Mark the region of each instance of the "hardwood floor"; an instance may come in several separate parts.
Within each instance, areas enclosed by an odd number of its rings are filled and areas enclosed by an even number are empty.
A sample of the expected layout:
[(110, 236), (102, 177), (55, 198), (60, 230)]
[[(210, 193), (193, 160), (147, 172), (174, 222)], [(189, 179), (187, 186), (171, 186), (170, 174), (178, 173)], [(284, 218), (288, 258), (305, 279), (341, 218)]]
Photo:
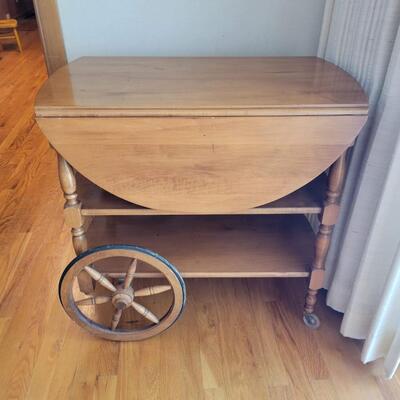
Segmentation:
[(188, 280), (188, 304), (182, 319), (165, 334), (144, 342), (118, 344), (97, 339), (87, 334), (70, 321), (63, 312), (57, 298), (58, 279), (64, 267), (73, 256), (69, 233), (63, 222), (62, 208), (63, 202), (57, 179), (55, 155), (34, 123), (32, 108), (35, 92), (46, 77), (37, 32), (26, 32), (23, 37), (25, 52), (21, 55), (14, 51), (0, 52), (0, 257), (0, 399), (218, 399), (371, 400), (400, 399), (400, 374), (388, 381), (374, 376), (375, 366), (363, 366), (360, 361), (360, 342), (344, 338), (338, 332), (341, 316), (323, 305), (317, 309), (323, 323), (321, 329), (314, 332), (307, 329), (300, 319), (304, 294), (304, 280)]

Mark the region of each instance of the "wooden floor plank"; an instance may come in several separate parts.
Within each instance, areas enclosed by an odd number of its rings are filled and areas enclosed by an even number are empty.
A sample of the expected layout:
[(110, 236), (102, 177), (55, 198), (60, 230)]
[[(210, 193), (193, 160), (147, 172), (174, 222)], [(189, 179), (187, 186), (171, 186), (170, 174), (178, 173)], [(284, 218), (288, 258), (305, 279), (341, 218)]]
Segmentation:
[[(320, 329), (315, 335), (317, 340), (317, 344), (320, 349), (330, 374), (330, 378), (340, 399), (365, 399), (384, 400), (380, 390), (377, 385), (370, 366), (361, 364), (360, 359), (360, 348), (357, 341), (351, 339), (340, 337), (337, 332), (339, 324), (339, 315), (335, 316), (333, 311), (328, 312), (323, 312), (323, 317), (329, 314), (329, 318), (323, 318), (323, 322)], [(363, 382), (361, 385), (355, 384), (355, 382)]]
[[(226, 384), (221, 366), (221, 360), (223, 356), (220, 340), (220, 334), (217, 307), (212, 295), (213, 287), (209, 279), (197, 279), (190, 282), (190, 296), (189, 301), (193, 302), (193, 313), (194, 325), (199, 336), (199, 345), (202, 385), (203, 389), (206, 390), (208, 398), (218, 395), (220, 399), (227, 398), (226, 388)], [(204, 297), (204, 293), (210, 294)]]
[(60, 354), (62, 350), (67, 330), (60, 331), (60, 327), (66, 323), (66, 318), (59, 306), (57, 298), (54, 298), (52, 303), (51, 312), (49, 316), (49, 322), (46, 327), (45, 334), (32, 374), (27, 393), (26, 398), (31, 400), (40, 399), (46, 399), (48, 395), (56, 366), (60, 361)]
[(315, 332), (307, 328), (299, 316), (302, 315), (303, 307), (303, 303), (298, 301), (306, 290), (306, 280), (301, 281), (295, 286), (296, 290), (293, 290), (293, 286), (287, 281), (282, 280), (278, 283), (281, 289), (280, 292), (281, 293), (278, 304), (278, 309), (282, 319), (285, 323), (288, 333), (294, 340), (296, 345), (296, 349), (303, 364), (309, 381), (324, 379), (329, 379), (329, 372), (325, 361), (322, 356), (320, 349), (316, 341)]
[[(278, 340), (274, 327), (274, 323), (271, 319), (271, 315), (268, 310), (268, 304), (275, 308), (279, 299), (278, 294), (275, 289), (274, 281), (268, 280), (248, 280), (247, 282), (249, 289), (252, 315), (257, 316), (254, 320), (255, 326), (263, 344), (262, 349), (265, 362), (265, 378), (269, 391), (273, 387), (287, 388), (290, 384), (290, 379), (279, 350)], [(269, 293), (269, 297), (266, 302), (265, 298)], [(271, 296), (272, 292), (276, 295)]]
[(225, 377), (226, 387), (228, 398), (244, 398), (263, 399), (267, 390), (267, 382), (265, 378), (265, 359), (261, 356), (263, 352), (263, 345), (251, 312), (251, 307), (246, 280), (224, 279), (213, 285), (214, 300), (217, 305), (218, 325), (220, 332), (220, 339), (222, 350), (222, 366)]

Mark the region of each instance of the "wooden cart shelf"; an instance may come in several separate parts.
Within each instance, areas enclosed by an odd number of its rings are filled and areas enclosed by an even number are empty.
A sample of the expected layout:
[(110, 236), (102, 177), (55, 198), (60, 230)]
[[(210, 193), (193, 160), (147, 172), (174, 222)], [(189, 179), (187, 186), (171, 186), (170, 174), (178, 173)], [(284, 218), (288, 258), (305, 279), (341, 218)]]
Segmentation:
[[(315, 236), (306, 218), (300, 215), (293, 216), (231, 215), (229, 216), (160, 216), (138, 217), (99, 217), (94, 219), (87, 233), (89, 247), (111, 244), (128, 243), (151, 249), (162, 255), (178, 268), (183, 277), (190, 278), (213, 277), (308, 277), (311, 263)], [(156, 273), (138, 270), (137, 276), (146, 277), (154, 277)], [(103, 269), (104, 272), (114, 272), (109, 269)], [(118, 270), (119, 266), (113, 265)]]
[[(131, 203), (111, 194), (93, 183), (78, 173), (76, 174), (79, 199), (82, 203), (82, 215), (91, 216), (107, 216), (118, 215), (122, 216), (137, 215), (182, 215), (185, 213), (160, 210), (156, 210), (144, 207)], [(322, 200), (326, 189), (326, 184), (327, 178), (326, 174), (321, 174), (318, 178), (294, 192), (274, 202), (258, 207), (241, 211), (231, 212), (229, 214), (318, 214), (322, 211), (323, 204)], [(206, 215), (222, 213), (210, 212)]]

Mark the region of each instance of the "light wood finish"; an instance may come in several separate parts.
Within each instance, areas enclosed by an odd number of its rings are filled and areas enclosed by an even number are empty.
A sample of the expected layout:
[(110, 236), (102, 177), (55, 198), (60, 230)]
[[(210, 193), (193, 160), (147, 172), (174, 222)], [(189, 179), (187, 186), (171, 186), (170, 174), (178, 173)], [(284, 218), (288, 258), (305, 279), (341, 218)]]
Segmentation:
[(191, 213), (225, 213), (241, 211), (271, 202), (291, 193), (316, 177), (333, 163), (352, 143), (366, 120), (366, 116), (335, 116), (302, 117), (168, 118), (38, 118), (39, 125), (57, 151), (77, 170), (97, 185), (121, 198), (142, 206), (160, 210)]
[(43, 87), (36, 102), (36, 112), (38, 116), (135, 116), (154, 115), (174, 116), (279, 115), (325, 115), (338, 114), (343, 115), (366, 114), (368, 105), (367, 98), (356, 81), (339, 68), (321, 59), (313, 57), (251, 58), (247, 57), (237, 58), (184, 58), (84, 57), (59, 70)]
[(64, 216), (67, 224), (72, 228), (78, 228), (82, 227), (84, 223), (80, 211), (81, 203), (78, 199), (75, 175), (73, 170), (65, 159), (58, 155), (58, 167), (60, 183), (61, 187), (63, 191), (66, 202), (64, 206)]
[(130, 305), (133, 299), (133, 290), (134, 289), (130, 288), (128, 290), (124, 289), (125, 290), (119, 290), (118, 293), (114, 294), (113, 297), (112, 302), (114, 306), (118, 309), (123, 309)]
[(57, 0), (33, 0), (35, 8), (35, 12), (41, 36), (42, 45), (44, 50), (47, 69), (49, 75), (53, 74), (58, 69), (68, 63), (67, 60), (64, 42), (58, 9)]
[(0, 20), (0, 40), (15, 40), (16, 43), (18, 48), (19, 52), (22, 52), (22, 46), (20, 38), (18, 31), (18, 24), (17, 20), (13, 19), (3, 19), (5, 20)]
[(153, 286), (145, 288), (140, 289), (136, 291), (135, 292), (135, 297), (150, 296), (156, 294), (162, 293), (166, 291), (168, 291), (172, 289), (171, 286), (167, 285), (159, 285), (157, 286)]
[(85, 265), (84, 269), (90, 276), (90, 277), (102, 286), (109, 290), (113, 292), (117, 291), (116, 287), (103, 275), (97, 271), (93, 268)]
[[(178, 268), (184, 278), (204, 277), (307, 277), (312, 260), (312, 254), (314, 235), (305, 217), (299, 216), (218, 216), (209, 217), (171, 216), (167, 217), (113, 217), (112, 222), (112, 235), (110, 235), (110, 220), (106, 217), (99, 217), (94, 220), (88, 234), (89, 247), (115, 243), (133, 243), (142, 247), (150, 248), (167, 259)], [(150, 277), (159, 276), (155, 271), (142, 268), (137, 270), (135, 276), (140, 277)], [(105, 269), (98, 263), (97, 268), (104, 272), (115, 272), (108, 264)], [(115, 269), (119, 269), (119, 264), (115, 261)]]
[[(58, 279), (65, 266), (75, 255), (70, 243), (70, 233), (61, 213), (64, 201), (57, 178), (56, 157), (33, 120), (33, 102), (35, 91), (47, 76), (36, 32), (23, 32), (24, 53), (6, 52), (0, 62), (0, 152), (1, 156), (0, 197), (0, 398), (33, 400), (102, 399), (122, 400), (134, 398), (141, 399), (206, 400), (212, 399), (293, 400), (397, 400), (400, 396), (400, 372), (390, 381), (374, 376), (376, 367), (360, 363), (361, 343), (339, 335), (341, 315), (326, 306), (324, 292), (316, 308), (323, 322), (319, 331), (309, 331), (298, 318), (303, 310), (299, 300), (304, 296), (305, 284), (303, 279), (283, 280), (261, 279), (200, 279), (187, 281), (189, 297), (185, 313), (179, 323), (164, 334), (142, 343), (119, 343), (103, 341), (88, 334), (67, 318), (60, 306), (57, 296)], [(141, 366), (132, 373), (132, 365)]]
[(125, 289), (131, 286), (133, 280), (137, 267), (137, 259), (134, 259), (129, 266), (124, 282), (124, 287)]
[(11, 18), (9, 19), (0, 19), (0, 29), (12, 29), (17, 28), (18, 24), (17, 20), (15, 19), (11, 19)]
[[(57, 152), (93, 184), (115, 196), (136, 205), (128, 208), (128, 214), (152, 208), (154, 214), (248, 214), (251, 209), (267, 210), (272, 214), (276, 209), (264, 205), (287, 197), (320, 175), (351, 146), (367, 119), (368, 102), (360, 86), (342, 70), (318, 58), (110, 58), (83, 58), (64, 68), (48, 80), (38, 95), (36, 104), (37, 122)], [(233, 219), (186, 219), (171, 219), (174, 229), (158, 232), (155, 225), (145, 247), (161, 246), (163, 255), (177, 253), (177, 242), (183, 247), (183, 275), (189, 277), (309, 276), (300, 257), (295, 268), (302, 267), (301, 275), (294, 275), (287, 257), (288, 240), (277, 227), (268, 227), (261, 218)], [(305, 308), (304, 323), (316, 329), (319, 325), (318, 317), (312, 314), (316, 301), (317, 290), (322, 286), (324, 265), (332, 231), (339, 212), (338, 197), (344, 174), (338, 160), (331, 169), (327, 198), (323, 208)], [(279, 270), (269, 258), (239, 265), (227, 259), (219, 259), (219, 253), (214, 249), (206, 264), (189, 260), (203, 246), (203, 254), (212, 249), (227, 229), (234, 233), (230, 244), (234, 250), (226, 249), (224, 253), (234, 254), (236, 249), (252, 253), (258, 249), (241, 247), (254, 232), (269, 233), (281, 261)], [(118, 228), (115, 220), (101, 233), (97, 224), (92, 237), (93, 243), (115, 243)], [(120, 243), (136, 243), (146, 237), (142, 233), (134, 240), (134, 227), (129, 227)], [(116, 330), (121, 315), (117, 311), (111, 329)], [(101, 273), (117, 274), (118, 265), (112, 270), (101, 267)], [(154, 271), (140, 271), (141, 276), (154, 276)], [(185, 237), (179, 241), (174, 231), (184, 232)], [(275, 223), (287, 227), (283, 220), (275, 219)], [(130, 302), (123, 299), (119, 302), (125, 307)], [(308, 235), (302, 227), (298, 235)], [(260, 247), (259, 238), (251, 238)], [(110, 214), (118, 215), (118, 210), (113, 209)], [(169, 236), (176, 241), (168, 245)], [(222, 270), (214, 265), (229, 266)], [(265, 269), (263, 262), (273, 265)], [(143, 308), (143, 316), (151, 315)], [(237, 221), (245, 227), (234, 226)]]
[[(127, 216), (150, 215), (181, 215), (181, 213), (151, 209), (139, 206), (112, 195), (91, 182), (78, 173), (76, 174), (78, 195), (82, 202), (81, 214), (85, 216), (112, 216), (123, 215)], [(239, 214), (321, 214), (323, 203), (323, 199), (326, 189), (326, 174), (322, 173), (319, 177), (303, 187), (292, 193), (274, 202), (257, 207), (237, 212)], [(214, 214), (209, 211), (205, 214)]]
[(131, 306), (140, 314), (145, 318), (152, 322), (156, 324), (159, 324), (160, 321), (159, 320), (152, 312), (145, 307), (138, 303), (134, 301), (132, 301)]
[(19, 51), (22, 52), (23, 48), (22, 49), (22, 44), (20, 38), (20, 36), (17, 29), (15, 29), (17, 28), (13, 29), (14, 37), (15, 35), (15, 40), (16, 40)]
[[(78, 255), (87, 250), (87, 242), (84, 225), (84, 221), (80, 211), (81, 205), (76, 192), (76, 178), (73, 170), (67, 161), (58, 154), (58, 169), (60, 185), (66, 201), (64, 207), (64, 215), (66, 223), (71, 229), (72, 241), (76, 254)], [(82, 274), (78, 277), (80, 289), (85, 293), (89, 294), (93, 292), (94, 288), (92, 280), (87, 274)]]
[[(61, 303), (68, 316), (84, 329), (97, 336), (114, 341), (130, 341), (147, 339), (159, 334), (169, 328), (180, 316), (185, 305), (186, 298), (185, 285), (177, 270), (163, 258), (153, 252), (136, 246), (120, 245), (112, 246), (108, 245), (96, 249), (92, 249), (73, 260), (68, 266), (60, 278), (59, 291)], [(136, 263), (131, 261), (125, 273), (125, 279), (123, 284), (114, 286), (105, 275), (100, 272), (98, 265), (103, 261), (116, 265), (115, 261), (121, 259), (127, 261), (135, 259), (155, 270), (169, 283), (168, 287), (172, 292), (172, 299), (166, 304), (165, 311), (158, 317), (148, 308), (134, 299), (135, 288), (125, 286), (136, 267)], [(114, 307), (111, 320), (108, 318), (106, 325), (96, 317), (100, 311), (95, 303), (89, 314), (85, 313), (78, 307), (82, 300), (78, 299), (80, 292), (75, 290), (75, 279), (81, 272), (86, 272), (108, 292), (113, 293), (111, 302)], [(131, 307), (146, 320), (151, 321), (151, 325), (138, 325), (132, 320), (128, 328), (117, 329), (123, 315), (123, 311), (128, 312)], [(151, 287), (144, 290), (145, 297), (159, 294), (167, 291), (163, 288)], [(165, 300), (156, 295), (158, 302)], [(87, 266), (96, 264), (96, 268)], [(125, 271), (123, 267), (118, 272)], [(152, 307), (156, 306), (153, 301)]]
[(310, 280), (309, 287), (306, 297), (304, 311), (305, 313), (309, 314), (313, 313), (317, 299), (317, 291), (323, 287), (324, 279), (325, 263), (331, 240), (331, 236), (339, 213), (340, 198), (346, 170), (346, 154), (344, 154), (330, 167), (328, 186), (324, 208), (321, 217), (321, 222), (315, 244), (315, 251)]
[(122, 315), (123, 310), (121, 309), (117, 309), (114, 314), (114, 315), (112, 319), (112, 324), (111, 329), (114, 331), (117, 327)]
[(98, 296), (94, 297), (91, 297), (76, 301), (75, 304), (79, 306), (94, 305), (104, 304), (111, 301), (111, 297), (109, 296)]
[[(45, 84), (37, 98), (36, 107), (39, 125), (57, 151), (83, 175), (105, 190), (129, 202), (167, 214), (179, 213), (206, 214), (245, 212), (288, 195), (318, 176), (351, 145), (366, 120), (368, 102), (358, 84), (342, 70), (318, 58), (124, 58), (82, 58), (59, 71)], [(280, 115), (261, 117), (256, 115)], [(97, 118), (86, 118), (89, 114)]]

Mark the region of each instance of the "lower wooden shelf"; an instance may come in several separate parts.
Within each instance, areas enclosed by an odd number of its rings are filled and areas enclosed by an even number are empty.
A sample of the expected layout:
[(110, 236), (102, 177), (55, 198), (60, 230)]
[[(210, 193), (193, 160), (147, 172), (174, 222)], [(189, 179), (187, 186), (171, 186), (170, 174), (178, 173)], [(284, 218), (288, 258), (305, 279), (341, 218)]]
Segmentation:
[[(87, 232), (89, 247), (110, 244), (133, 244), (151, 249), (167, 259), (187, 278), (214, 277), (308, 277), (312, 258), (315, 236), (306, 218), (301, 215), (231, 215), (227, 216), (167, 216), (95, 217)], [(153, 271), (138, 268), (138, 277), (155, 277), (159, 275)], [(100, 265), (102, 272), (113, 272), (113, 268), (118, 269), (113, 260), (113, 265)]]

